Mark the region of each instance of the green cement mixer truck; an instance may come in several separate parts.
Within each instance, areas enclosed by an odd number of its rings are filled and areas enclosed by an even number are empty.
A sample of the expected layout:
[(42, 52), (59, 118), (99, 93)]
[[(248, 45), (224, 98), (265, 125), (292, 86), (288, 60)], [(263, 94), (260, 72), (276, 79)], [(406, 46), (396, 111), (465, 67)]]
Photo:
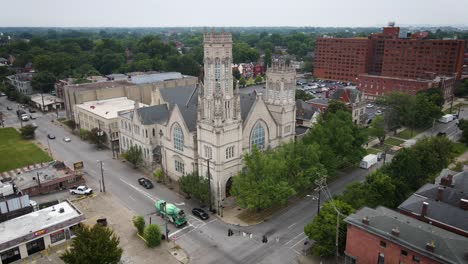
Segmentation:
[(167, 202), (163, 200), (157, 200), (155, 204), (156, 209), (158, 213), (162, 216), (167, 218), (170, 222), (174, 223), (176, 227), (178, 227), (184, 225), (187, 221), (184, 211), (180, 209), (173, 204)]

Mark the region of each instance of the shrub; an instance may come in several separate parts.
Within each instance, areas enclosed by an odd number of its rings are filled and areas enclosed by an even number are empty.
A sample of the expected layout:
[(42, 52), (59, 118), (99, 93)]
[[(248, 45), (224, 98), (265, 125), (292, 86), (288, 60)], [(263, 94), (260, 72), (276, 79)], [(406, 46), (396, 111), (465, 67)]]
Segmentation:
[(73, 130), (76, 128), (76, 124), (74, 120), (67, 120), (63, 122), (64, 124)]
[(137, 228), (137, 231), (139, 235), (143, 235), (145, 228), (145, 221), (143, 217), (144, 216), (134, 216), (132, 221), (133, 221), (134, 226)]
[(161, 239), (161, 232), (159, 226), (155, 224), (148, 224), (144, 230), (144, 238), (146, 241), (148, 247), (155, 247), (159, 245), (160, 245)]
[(158, 182), (161, 182), (163, 179), (164, 175), (162, 169), (159, 168), (157, 169), (153, 172), (153, 176), (157, 179)]
[(90, 136), (90, 131), (85, 129), (80, 129), (79, 131), (79, 135), (82, 140), (88, 140)]

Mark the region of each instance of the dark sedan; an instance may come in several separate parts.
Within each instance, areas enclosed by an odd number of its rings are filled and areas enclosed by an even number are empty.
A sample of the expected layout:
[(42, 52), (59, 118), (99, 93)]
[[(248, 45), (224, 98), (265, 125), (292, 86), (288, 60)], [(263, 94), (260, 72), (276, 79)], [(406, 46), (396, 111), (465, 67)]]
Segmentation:
[(153, 185), (151, 181), (145, 178), (139, 178), (138, 180), (139, 184), (143, 186), (144, 188), (149, 189), (153, 188)]
[(50, 139), (55, 139), (56, 138), (53, 134), (49, 134), (46, 136)]
[(193, 208), (192, 213), (194, 215), (200, 218), (200, 219), (205, 220), (209, 218), (209, 215), (203, 210), (199, 208)]

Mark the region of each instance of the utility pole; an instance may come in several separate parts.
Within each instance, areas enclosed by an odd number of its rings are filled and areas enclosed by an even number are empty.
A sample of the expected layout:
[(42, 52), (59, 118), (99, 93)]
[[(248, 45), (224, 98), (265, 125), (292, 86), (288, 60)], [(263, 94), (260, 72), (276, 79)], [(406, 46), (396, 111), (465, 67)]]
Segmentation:
[[(336, 257), (338, 261), (338, 259), (339, 253), (339, 245), (338, 247), (339, 243), (339, 213), (337, 210), (337, 215), (336, 232), (336, 240), (335, 244), (336, 248)], [(337, 260), (337, 264), (338, 262)]]
[(104, 177), (103, 168), (103, 162), (99, 160), (98, 161), (100, 164), (101, 172), (101, 176), (102, 186), (103, 192), (106, 192), (105, 187)]
[(211, 160), (207, 159), (207, 164), (208, 168), (207, 172), (209, 192), (209, 211), (212, 212), (212, 199), (211, 195), (212, 197), (211, 188), (211, 182), (210, 165), (210, 161)]
[(321, 189), (324, 187), (322, 187), (326, 182), (326, 177), (322, 177), (316, 180), (315, 179), (315, 183), (318, 187), (319, 188), (318, 193), (317, 215), (319, 215), (320, 211), (321, 199)]

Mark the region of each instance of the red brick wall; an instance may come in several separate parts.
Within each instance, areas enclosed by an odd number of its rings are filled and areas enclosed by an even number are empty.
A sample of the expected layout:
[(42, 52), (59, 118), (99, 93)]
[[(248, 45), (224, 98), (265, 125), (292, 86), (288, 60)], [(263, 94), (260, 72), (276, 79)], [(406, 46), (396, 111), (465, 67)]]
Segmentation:
[(361, 75), (358, 77), (357, 88), (364, 93), (365, 98), (374, 99), (379, 96), (387, 95), (392, 92), (397, 91), (407, 93), (413, 95), (419, 91), (431, 88), (436, 86), (436, 83), (426, 81), (410, 80), (406, 79), (390, 78), (383, 78), (379, 76)]
[(443, 75), (452, 76), (455, 72), (458, 79), (460, 77), (463, 64), (463, 53), (465, 44), (463, 40), (431, 40), (409, 39), (387, 39), (384, 43), (384, 52), (382, 68), (382, 75), (386, 76), (404, 78), (427, 78), (428, 73), (434, 73), (437, 75)]
[[(385, 263), (393, 264), (397, 264), (401, 262), (406, 263), (417, 263), (412, 261), (413, 255), (419, 256), (420, 260), (419, 264), (426, 264), (439, 263), (435, 261), (414, 252), (406, 248), (400, 246), (389, 241), (373, 235), (363, 230), (351, 225), (348, 225), (347, 232), (346, 249), (345, 251), (348, 256), (356, 257), (359, 264), (373, 264), (377, 263), (378, 254), (383, 253), (384, 255)], [(381, 240), (387, 244), (385, 248), (380, 246)], [(405, 250), (408, 254), (405, 256), (401, 255), (401, 250)]]
[(355, 82), (356, 78), (359, 74), (367, 72), (369, 53), (369, 39), (365, 38), (320, 38), (316, 41), (314, 65), (314, 76), (323, 79), (346, 81)]

